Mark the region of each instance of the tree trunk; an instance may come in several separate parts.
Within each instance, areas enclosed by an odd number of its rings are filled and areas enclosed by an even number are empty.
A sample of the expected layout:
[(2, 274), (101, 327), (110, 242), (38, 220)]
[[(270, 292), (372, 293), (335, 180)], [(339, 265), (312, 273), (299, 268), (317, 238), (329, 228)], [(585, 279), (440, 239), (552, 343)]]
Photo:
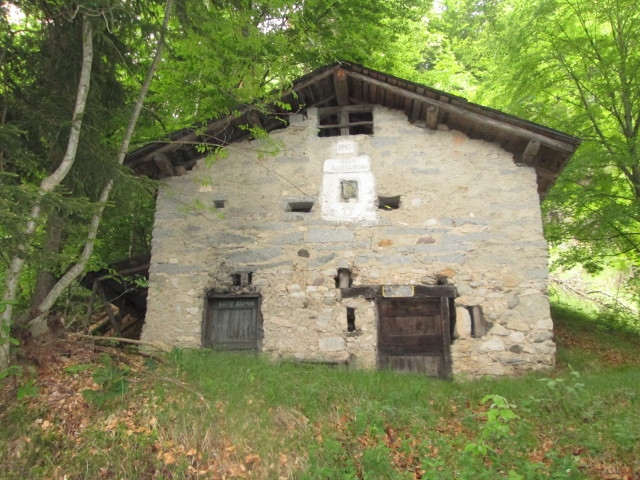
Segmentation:
[[(46, 317), (49, 310), (65, 289), (77, 278), (82, 274), (92, 253), (103, 212), (115, 182), (112, 177), (103, 189), (99, 201), (99, 208), (93, 216), (84, 249), (77, 263), (60, 279), (37, 309), (37, 316), (32, 320), (31, 332), (35, 337), (47, 331), (46, 324)], [(126, 156), (137, 122), (154, 75), (162, 56), (169, 21), (174, 0), (167, 0), (161, 33), (156, 53), (147, 73), (134, 108), (118, 154), (117, 163), (122, 165)]]
[[(46, 239), (43, 246), (43, 250), (54, 255), (59, 254), (62, 246), (62, 234), (64, 223), (59, 211), (52, 211), (48, 217), (46, 228)], [(56, 283), (56, 276), (54, 272), (45, 269), (41, 269), (37, 271), (35, 283), (34, 292), (31, 299), (31, 306), (38, 306), (46, 297)]]
[(25, 262), (25, 257), (41, 213), (43, 197), (55, 189), (64, 179), (72, 167), (75, 160), (90, 83), (91, 70), (93, 59), (93, 34), (90, 20), (87, 15), (83, 15), (82, 22), (83, 49), (82, 66), (67, 148), (60, 164), (52, 174), (44, 178), (40, 185), (37, 198), (32, 206), (25, 230), (27, 239), (11, 262), (6, 277), (2, 301), (0, 305), (4, 307), (0, 323), (0, 369), (7, 368), (9, 357), (9, 349), (10, 329), (13, 312), (13, 305), (17, 297), (18, 282)]

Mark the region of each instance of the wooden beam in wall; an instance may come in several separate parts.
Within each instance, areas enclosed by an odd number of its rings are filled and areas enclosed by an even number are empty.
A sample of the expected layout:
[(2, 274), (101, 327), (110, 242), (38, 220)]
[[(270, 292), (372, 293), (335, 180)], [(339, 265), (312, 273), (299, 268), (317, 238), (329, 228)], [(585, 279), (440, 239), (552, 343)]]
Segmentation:
[(173, 176), (175, 172), (172, 164), (167, 155), (160, 153), (154, 155), (153, 160), (156, 166), (160, 172), (160, 177)]
[[(412, 298), (456, 298), (458, 295), (454, 285), (414, 285)], [(342, 298), (353, 298), (357, 297), (372, 298), (381, 298), (383, 295), (383, 286), (379, 285), (369, 285), (367, 286), (361, 286), (346, 288), (341, 288), (341, 294)]]
[(534, 158), (538, 153), (540, 149), (541, 143), (538, 139), (531, 139), (529, 142), (522, 155), (522, 162), (528, 164), (532, 163)]
[(256, 127), (261, 129), (265, 129), (260, 118), (260, 116), (258, 112), (254, 110), (251, 110), (247, 115), (247, 122), (248, 120), (250, 126), (252, 127)]
[(426, 121), (426, 125), (429, 129), (433, 130), (437, 129), (438, 123), (439, 108), (434, 105), (430, 105), (427, 109)]
[(336, 99), (339, 106), (348, 105), (349, 103), (349, 91), (347, 79), (347, 75), (344, 69), (338, 69), (334, 74), (333, 78), (335, 91), (336, 95)]
[(420, 118), (421, 111), (422, 109), (423, 103), (418, 101), (414, 101), (409, 120), (409, 122), (413, 124), (414, 123)]

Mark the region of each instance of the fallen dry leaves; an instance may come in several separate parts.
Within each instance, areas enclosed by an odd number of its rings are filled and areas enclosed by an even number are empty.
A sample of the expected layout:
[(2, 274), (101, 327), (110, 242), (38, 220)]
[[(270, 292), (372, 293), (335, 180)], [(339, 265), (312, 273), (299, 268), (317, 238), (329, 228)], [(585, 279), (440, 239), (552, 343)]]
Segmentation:
[[(127, 355), (117, 348), (100, 346), (70, 334), (32, 343), (26, 346), (21, 361), (37, 372), (38, 395), (26, 400), (29, 406), (44, 413), (34, 421), (34, 427), (43, 432), (60, 435), (73, 440), (80, 449), (87, 440), (85, 436), (89, 428), (98, 429), (108, 435), (123, 435), (127, 437), (144, 436), (150, 437), (158, 430), (158, 419), (151, 413), (157, 406), (152, 396), (132, 395), (127, 397), (127, 403), (99, 422), (100, 411), (83, 396), (82, 391), (88, 389), (96, 390), (100, 387), (93, 381), (93, 369), (100, 366), (99, 360), (102, 355), (109, 355), (118, 366), (126, 364), (132, 377), (144, 377), (144, 357), (139, 355)], [(262, 465), (262, 459), (253, 452), (242, 452), (239, 447), (227, 442), (217, 451), (200, 452), (194, 446), (183, 445), (178, 442), (157, 440), (153, 445), (155, 459), (167, 469), (184, 468), (188, 478), (205, 478), (213, 480), (261, 478), (252, 474)], [(277, 412), (287, 429), (295, 428), (308, 422), (300, 413), (282, 411)], [(22, 436), (11, 442), (8, 452), (11, 458), (18, 459), (31, 440), (28, 436)], [(0, 405), (9, 406), (15, 399), (16, 385), (5, 382), (0, 393)], [(100, 468), (99, 478), (115, 478), (116, 472), (107, 466)], [(287, 455), (281, 454), (279, 460), (283, 468), (288, 462)], [(215, 405), (217, 411), (224, 411), (225, 405), (221, 402)], [(162, 477), (171, 478), (170, 470), (166, 470)], [(61, 473), (54, 478), (65, 479), (65, 474)], [(144, 378), (138, 380), (131, 378), (135, 382), (145, 383)], [(90, 447), (89, 452), (97, 453), (96, 448)], [(176, 405), (184, 399), (176, 399)], [(180, 386), (180, 382), (174, 381), (176, 385)]]
[[(150, 395), (133, 395), (127, 398), (127, 403), (110, 416), (100, 417), (95, 406), (87, 402), (81, 392), (86, 389), (98, 389), (92, 378), (92, 368), (69, 368), (81, 365), (94, 365), (104, 353), (128, 367), (135, 382), (145, 383), (144, 357), (125, 354), (116, 348), (99, 346), (69, 335), (27, 346), (24, 359), (37, 367), (38, 396), (26, 401), (42, 414), (32, 425), (43, 432), (63, 435), (73, 440), (79, 448), (86, 442), (85, 433), (89, 428), (96, 428), (108, 435), (130, 437), (134, 442), (142, 436), (153, 439), (151, 456), (163, 470), (163, 478), (172, 478), (172, 472), (180, 471), (186, 478), (220, 480), (263, 478), (266, 472), (279, 472), (280, 478), (293, 478), (305, 460), (299, 452), (276, 452), (274, 459), (265, 459), (245, 446), (235, 444), (221, 432), (220, 437), (205, 448), (158, 433), (163, 428), (154, 412), (158, 407), (157, 400)], [(354, 417), (337, 413), (329, 419), (345, 449), (357, 456), (362, 449), (376, 447), (382, 442), (388, 450), (393, 467), (417, 480), (429, 478), (423, 467), (424, 456), (435, 459), (442, 455), (437, 446), (431, 445), (424, 451), (425, 440), (405, 427), (387, 424), (382, 432), (362, 434), (354, 437), (352, 429)], [(580, 458), (579, 467), (588, 477), (606, 480), (639, 480), (640, 473), (612, 459), (590, 456), (578, 447), (563, 447), (571, 449), (566, 453)], [(277, 432), (282, 438), (293, 436), (301, 429), (313, 429), (318, 444), (323, 443), (322, 426), (311, 423), (303, 413), (295, 408), (279, 406), (269, 410)], [(459, 419), (461, 410), (471, 410), (479, 418), (483, 408), (451, 404), (434, 429), (434, 434), (471, 441), (477, 436), (477, 431), (465, 428)], [(627, 360), (618, 352), (602, 350), (597, 342), (574, 338), (569, 332), (556, 332), (558, 340), (566, 345), (579, 344), (580, 348), (595, 350), (608, 365), (620, 365)], [(558, 449), (557, 441), (541, 435), (536, 446), (529, 454), (530, 462), (550, 465), (549, 452)], [(28, 436), (21, 436), (10, 442), (8, 458), (19, 458), (32, 441)], [(0, 395), (0, 404), (7, 402), (11, 394), (15, 399), (15, 389), (6, 385)], [(223, 418), (227, 406), (223, 400), (211, 405), (211, 410)], [(107, 466), (101, 469), (99, 478), (117, 478), (117, 472)], [(190, 390), (175, 379), (171, 381), (184, 393)], [(186, 401), (183, 396), (175, 399), (176, 411)], [(62, 473), (54, 478), (66, 476)]]

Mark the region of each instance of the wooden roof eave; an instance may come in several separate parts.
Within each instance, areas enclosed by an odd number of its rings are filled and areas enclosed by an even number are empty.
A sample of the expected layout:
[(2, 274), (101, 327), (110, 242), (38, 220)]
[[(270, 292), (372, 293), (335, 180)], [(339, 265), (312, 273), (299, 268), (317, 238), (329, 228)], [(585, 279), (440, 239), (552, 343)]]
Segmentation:
[[(298, 79), (281, 97), (283, 101), (290, 104), (294, 113), (307, 107), (352, 104), (377, 104), (404, 111), (410, 123), (433, 130), (443, 124), (452, 129), (459, 130), (471, 137), (498, 144), (513, 155), (515, 163), (527, 165), (536, 169), (541, 197), (545, 194), (580, 143), (579, 139), (531, 122), (485, 107), (467, 102), (464, 98), (449, 94), (421, 85), (368, 69), (360, 65), (347, 62), (340, 62), (318, 69)], [(211, 121), (203, 130), (183, 129), (163, 146), (157, 142), (132, 153), (134, 158), (125, 164), (142, 174), (163, 174), (156, 160), (158, 154), (167, 154), (171, 163), (184, 162), (185, 156), (189, 159), (187, 169), (195, 163), (193, 159), (199, 157), (195, 147), (199, 143), (214, 143), (222, 146), (251, 137), (250, 132), (240, 130), (239, 125), (259, 126), (267, 131), (286, 126), (289, 113), (272, 104), (273, 115), (266, 115), (250, 107), (242, 108), (230, 115)]]
[(282, 124), (270, 121), (253, 108), (247, 107), (230, 115), (211, 121), (202, 131), (191, 129), (181, 138), (177, 140), (168, 140), (163, 144), (155, 141), (153, 145), (162, 145), (155, 148), (148, 149), (148, 146), (143, 148), (150, 150), (126, 164), (130, 168), (134, 170), (140, 165), (154, 162), (157, 156), (174, 152), (182, 148), (195, 148), (196, 145), (205, 144), (224, 146), (234, 142), (246, 139), (252, 135), (248, 133), (231, 138), (224, 135), (228, 131), (241, 125), (247, 125), (264, 128), (268, 131), (274, 130), (276, 126)]
[(521, 137), (539, 141), (556, 149), (572, 153), (576, 149), (569, 142), (556, 139), (520, 126), (511, 124), (504, 121), (495, 119), (469, 110), (457, 105), (432, 98), (396, 87), (358, 73), (347, 71), (347, 75), (357, 78), (363, 81), (422, 103), (428, 106), (433, 106), (444, 112), (454, 113), (471, 121), (480, 123), (488, 127), (492, 127), (496, 129), (514, 134)]

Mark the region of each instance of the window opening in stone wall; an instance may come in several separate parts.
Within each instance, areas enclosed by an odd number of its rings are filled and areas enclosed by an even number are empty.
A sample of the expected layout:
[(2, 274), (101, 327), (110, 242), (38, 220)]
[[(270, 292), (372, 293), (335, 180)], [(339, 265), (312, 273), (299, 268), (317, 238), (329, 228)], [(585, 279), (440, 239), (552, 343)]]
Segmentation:
[(349, 123), (351, 126), (349, 132), (350, 135), (367, 134), (373, 134), (373, 111), (367, 111), (365, 112), (357, 112), (349, 113)]
[(381, 195), (378, 199), (378, 208), (381, 210), (394, 210), (399, 208), (400, 204), (400, 196), (383, 197)]
[(356, 318), (355, 313), (355, 308), (353, 308), (347, 307), (347, 315), (346, 313), (347, 321), (347, 330), (348, 332), (352, 332), (356, 330), (355, 321)]
[(341, 200), (345, 202), (352, 200), (358, 200), (358, 182), (353, 180), (344, 180), (340, 182), (341, 190)]
[(350, 269), (344, 268), (340, 268), (338, 271), (338, 275), (334, 278), (335, 282), (335, 288), (350, 288), (352, 284), (353, 279), (352, 278), (352, 273)]
[(214, 200), (214, 207), (217, 209), (221, 209), (225, 208), (225, 200)]
[(328, 107), (318, 109), (318, 119), (319, 137), (325, 137), (355, 135), (365, 134), (369, 135), (373, 135), (373, 106), (369, 105), (350, 105), (346, 106)]
[(240, 272), (232, 274), (231, 273), (232, 283), (233, 286), (246, 286), (251, 285), (252, 282), (253, 272)]
[(457, 318), (455, 299), (449, 297), (448, 302), (449, 312), (450, 344), (454, 343), (454, 334), (456, 326)]
[(288, 202), (288, 211), (292, 212), (303, 213), (308, 213), (312, 210), (314, 203), (306, 201), (297, 201), (293, 202)]
[(471, 336), (475, 338), (479, 338), (484, 336), (493, 325), (493, 323), (486, 320), (481, 306), (470, 306), (466, 307), (468, 311), (470, 316), (471, 326)]

